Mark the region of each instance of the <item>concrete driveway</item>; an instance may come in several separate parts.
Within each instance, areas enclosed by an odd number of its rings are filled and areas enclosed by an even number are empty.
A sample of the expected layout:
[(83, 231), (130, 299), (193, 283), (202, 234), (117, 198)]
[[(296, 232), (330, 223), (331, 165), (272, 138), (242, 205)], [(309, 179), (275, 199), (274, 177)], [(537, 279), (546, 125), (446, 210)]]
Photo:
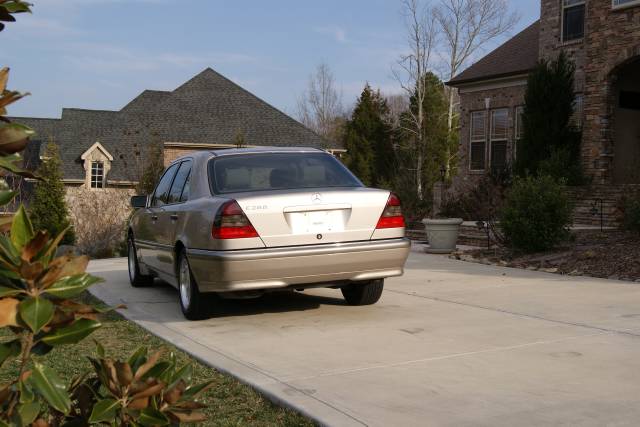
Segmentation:
[(339, 426), (468, 426), (561, 425), (614, 426), (640, 424), (640, 284), (572, 277), (478, 265), (425, 254), (414, 248), (404, 277), (388, 280), (382, 300), (373, 307), (346, 307), (338, 290), (316, 290), (298, 294), (273, 294), (259, 300), (224, 302), (211, 319), (198, 322), (184, 321), (179, 310), (176, 290), (160, 283), (151, 288), (133, 289), (128, 284), (125, 259), (91, 262), (90, 271), (108, 280), (94, 288), (94, 294), (110, 304), (125, 303), (130, 307), (123, 314), (153, 332), (221, 370), (231, 374), (326, 425)]

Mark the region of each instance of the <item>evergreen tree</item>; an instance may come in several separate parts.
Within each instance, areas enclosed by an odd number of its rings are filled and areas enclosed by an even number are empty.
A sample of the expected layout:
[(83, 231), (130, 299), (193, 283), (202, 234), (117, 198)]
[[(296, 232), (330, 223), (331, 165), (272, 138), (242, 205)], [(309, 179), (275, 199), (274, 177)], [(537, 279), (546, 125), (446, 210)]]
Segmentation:
[(138, 194), (144, 194), (148, 195), (153, 192), (165, 168), (164, 165), (164, 153), (162, 143), (152, 143), (148, 148), (142, 165), (142, 169), (137, 189)]
[[(44, 159), (37, 171), (37, 175), (44, 180), (36, 182), (31, 202), (28, 209), (34, 229), (48, 231), (51, 236), (56, 236), (70, 225), (67, 206), (65, 200), (65, 188), (62, 181), (63, 177), (61, 169), (61, 161), (57, 145), (50, 141), (45, 148)], [(75, 239), (73, 230), (69, 230), (66, 234), (62, 242), (64, 244), (73, 244)]]
[(580, 163), (579, 159), (581, 134), (572, 124), (575, 98), (574, 85), (575, 64), (562, 52), (555, 61), (541, 60), (530, 74), (528, 78), (523, 118), (524, 134), (517, 147), (516, 173), (521, 176), (542, 174), (567, 179), (571, 184), (581, 180)]
[(388, 186), (393, 174), (393, 160), (392, 129), (387, 120), (389, 110), (385, 100), (378, 91), (373, 91), (369, 84), (366, 84), (357, 102), (351, 117), (345, 125), (344, 144), (347, 151), (345, 162), (349, 167), (366, 185), (375, 186)]

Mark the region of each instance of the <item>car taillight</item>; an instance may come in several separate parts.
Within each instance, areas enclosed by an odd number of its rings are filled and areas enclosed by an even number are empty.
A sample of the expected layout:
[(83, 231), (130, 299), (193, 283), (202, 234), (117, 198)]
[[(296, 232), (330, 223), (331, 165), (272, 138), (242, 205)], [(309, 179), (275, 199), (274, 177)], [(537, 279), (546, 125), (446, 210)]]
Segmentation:
[(385, 208), (377, 224), (376, 229), (401, 228), (405, 228), (405, 223), (404, 218), (402, 214), (401, 203), (399, 198), (395, 194), (391, 193), (389, 197)]
[(235, 200), (231, 200), (222, 206), (214, 221), (212, 232), (212, 236), (217, 239), (229, 239), (250, 238), (259, 237), (257, 232), (238, 204)]

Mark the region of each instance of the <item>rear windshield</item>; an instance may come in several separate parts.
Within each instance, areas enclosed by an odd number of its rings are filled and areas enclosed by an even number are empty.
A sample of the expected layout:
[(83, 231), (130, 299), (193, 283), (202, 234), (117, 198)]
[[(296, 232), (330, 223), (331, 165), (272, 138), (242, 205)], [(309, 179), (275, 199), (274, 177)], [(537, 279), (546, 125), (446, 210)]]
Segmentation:
[(296, 189), (338, 187), (362, 187), (361, 183), (352, 173), (330, 154), (322, 153), (260, 153), (252, 154), (223, 156), (212, 159), (209, 163), (209, 177), (212, 190), (214, 194), (285, 189)]

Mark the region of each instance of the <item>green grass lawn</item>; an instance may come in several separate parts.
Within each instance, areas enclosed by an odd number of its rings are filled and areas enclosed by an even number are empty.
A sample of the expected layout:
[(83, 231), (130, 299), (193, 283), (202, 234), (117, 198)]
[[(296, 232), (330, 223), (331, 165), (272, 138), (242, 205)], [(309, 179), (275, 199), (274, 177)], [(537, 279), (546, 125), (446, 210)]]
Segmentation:
[[(192, 363), (194, 369), (193, 384), (213, 379), (215, 385), (198, 400), (207, 405), (206, 412), (210, 420), (200, 425), (213, 426), (314, 426), (311, 421), (292, 411), (276, 406), (248, 386), (197, 361), (168, 343), (163, 341), (132, 322), (128, 321), (116, 313), (109, 313), (102, 318), (103, 326), (89, 337), (77, 345), (57, 347), (42, 359), (64, 377), (69, 379), (92, 368), (85, 356), (94, 355), (95, 345), (91, 337), (102, 343), (111, 358), (125, 360), (132, 351), (142, 345), (152, 348), (164, 347), (167, 354), (174, 351), (180, 363)], [(4, 384), (16, 375), (18, 368), (17, 362), (13, 361), (6, 364), (0, 371), (0, 384)], [(14, 335), (7, 329), (0, 329), (0, 342)], [(86, 295), (85, 299), (96, 302), (92, 297)]]

